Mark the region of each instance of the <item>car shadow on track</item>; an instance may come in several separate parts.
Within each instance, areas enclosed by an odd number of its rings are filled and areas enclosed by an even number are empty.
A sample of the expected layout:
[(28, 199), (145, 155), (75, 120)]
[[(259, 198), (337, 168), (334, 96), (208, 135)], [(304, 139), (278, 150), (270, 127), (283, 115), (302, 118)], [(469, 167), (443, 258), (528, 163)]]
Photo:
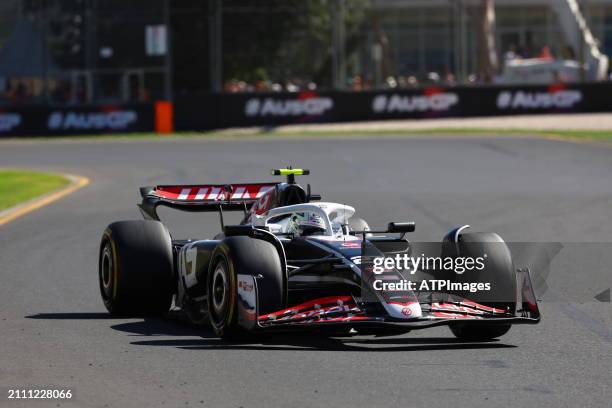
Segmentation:
[(40, 313), (32, 315), (25, 316), (25, 318), (31, 319), (54, 320), (115, 320), (118, 318), (113, 316), (108, 313), (100, 313), (96, 312), (90, 313), (85, 312), (81, 313)]
[[(274, 350), (305, 351), (313, 350), (330, 351), (395, 352), (418, 351), (515, 348), (516, 346), (502, 343), (498, 340), (486, 342), (467, 342), (450, 337), (436, 337), (430, 338), (398, 336), (386, 337), (364, 336), (334, 337), (313, 333), (285, 334), (281, 333), (252, 336), (230, 341), (218, 339), (210, 328), (192, 325), (179, 318), (170, 316), (169, 318), (147, 318), (115, 324), (109, 328), (143, 338), (129, 343), (136, 346), (173, 347), (185, 350)], [(122, 320), (104, 313), (43, 313), (29, 316), (26, 318), (56, 320)]]
[(375, 339), (365, 344), (361, 339), (351, 338), (317, 337), (313, 335), (299, 336), (275, 335), (274, 338), (255, 338), (228, 342), (217, 338), (209, 338), (182, 340), (148, 340), (131, 342), (132, 345), (153, 346), (169, 346), (187, 350), (257, 350), (280, 351), (311, 351), (315, 350), (324, 351), (377, 352), (393, 352), (449, 350), (513, 348), (517, 346), (496, 343), (465, 343), (452, 338), (426, 338), (412, 339), (403, 337), (395, 339), (391, 342), (387, 339)]
[(328, 351), (362, 351), (379, 352), (433, 350), (506, 348), (517, 347), (494, 341), (483, 343), (472, 343), (461, 341), (451, 337), (445, 338), (432, 338), (388, 337), (361, 336), (347, 337), (337, 337), (305, 332), (297, 334), (280, 333), (253, 335), (231, 341), (218, 339), (209, 327), (197, 327), (182, 322), (155, 319), (138, 322), (125, 323), (112, 326), (115, 330), (127, 332), (133, 335), (150, 336), (187, 336), (191, 338), (153, 339), (144, 339), (131, 342), (132, 345), (162, 347), (174, 347), (186, 350), (222, 350), (226, 349), (241, 350), (278, 350), (301, 351), (315, 350)]

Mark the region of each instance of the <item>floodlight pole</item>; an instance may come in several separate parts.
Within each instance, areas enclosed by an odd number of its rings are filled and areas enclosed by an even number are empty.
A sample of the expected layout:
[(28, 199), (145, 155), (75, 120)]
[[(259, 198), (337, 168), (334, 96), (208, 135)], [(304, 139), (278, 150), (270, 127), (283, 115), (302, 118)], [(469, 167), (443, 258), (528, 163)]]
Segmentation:
[(465, 5), (463, 0), (449, 0), (452, 2), (454, 19), (453, 33), (455, 73), (457, 81), (461, 83), (467, 82), (467, 63), (468, 59), (467, 52), (466, 24), (467, 22)]
[(43, 78), (44, 79), (43, 96), (45, 103), (49, 103), (50, 96), (48, 86), (49, 88), (49, 61), (47, 60), (48, 38), (47, 39), (49, 26), (48, 9), (47, 11), (48, 4), (45, 2), (39, 10), (41, 17), (43, 30), (42, 39), (42, 56)]
[(335, 89), (343, 89), (346, 84), (346, 52), (345, 48), (346, 44), (345, 9), (346, 5), (344, 0), (336, 0), (329, 5), (332, 9), (331, 29), (332, 31), (332, 74), (333, 78), (332, 82)]
[(212, 92), (217, 93), (222, 91), (223, 74), (222, 73), (222, 0), (211, 0), (208, 2), (209, 30), (209, 38), (210, 82), (210, 88)]
[(165, 97), (167, 101), (173, 101), (172, 70), (172, 52), (173, 48), (172, 45), (171, 22), (171, 17), (170, 0), (164, 0), (164, 20), (166, 36), (166, 41), (165, 72), (165, 93)]

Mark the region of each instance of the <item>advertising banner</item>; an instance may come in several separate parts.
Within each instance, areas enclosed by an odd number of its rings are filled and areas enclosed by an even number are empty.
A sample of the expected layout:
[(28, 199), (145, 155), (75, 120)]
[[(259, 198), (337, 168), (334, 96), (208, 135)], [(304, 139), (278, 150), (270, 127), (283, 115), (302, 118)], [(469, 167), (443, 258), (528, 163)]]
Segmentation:
[[(435, 118), (593, 112), (604, 112), (612, 110), (612, 82), (576, 85), (556, 84), (547, 86), (429, 87), (418, 89), (401, 89), (359, 92), (318, 92), (310, 91), (291, 93), (190, 94), (177, 96), (173, 103), (174, 129), (178, 131), (201, 131), (224, 128), (297, 124), (367, 121), (394, 119), (431, 119)], [(156, 116), (153, 104), (124, 105), (120, 104), (65, 107), (41, 106), (0, 108), (0, 136), (33, 136), (136, 132), (150, 132), (155, 130)]]
[(108, 105), (63, 107), (41, 106), (0, 108), (0, 137), (15, 136), (77, 135), (84, 134), (116, 133), (125, 132), (148, 132), (154, 130), (154, 114), (152, 105), (144, 104), (142, 105)]
[(575, 85), (557, 84), (546, 86), (428, 87), (420, 89), (406, 89), (354, 92), (245, 93), (212, 95), (195, 95), (181, 96), (175, 101), (176, 109), (175, 126), (177, 130), (202, 130), (218, 128), (337, 122), (396, 119), (425, 119), (451, 117), (499, 116), (505, 115), (595, 112), (611, 111), (612, 83), (596, 83)]

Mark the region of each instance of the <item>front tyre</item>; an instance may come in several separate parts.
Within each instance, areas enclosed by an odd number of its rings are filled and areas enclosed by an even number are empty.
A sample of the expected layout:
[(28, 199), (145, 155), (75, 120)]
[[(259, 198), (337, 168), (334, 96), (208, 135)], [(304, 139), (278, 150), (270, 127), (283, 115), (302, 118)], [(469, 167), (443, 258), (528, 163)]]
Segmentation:
[(458, 338), (462, 340), (479, 342), (482, 341), (488, 341), (505, 335), (510, 329), (512, 325), (493, 325), (471, 324), (464, 324), (462, 325), (450, 326), (451, 332)]
[[(476, 302), (483, 305), (504, 310), (514, 315), (516, 309), (516, 294), (517, 290), (516, 275), (511, 253), (508, 247), (501, 237), (494, 233), (466, 233), (459, 236), (459, 241), (457, 246), (459, 253), (454, 255), (469, 258), (478, 258), (486, 254), (485, 268), (478, 272), (472, 271), (463, 275), (454, 275), (455, 282), (481, 283), (489, 283), (491, 286), (490, 290), (475, 293), (465, 292), (458, 292), (460, 296)], [(468, 341), (488, 341), (500, 337), (508, 332), (511, 328), (511, 324), (491, 325), (479, 322), (475, 323), (460, 323), (450, 326), (451, 331), (457, 338)]]
[(217, 336), (224, 338), (228, 338), (233, 337), (239, 333), (237, 306), (237, 295), (236, 274), (227, 252), (221, 245), (215, 252), (210, 267), (207, 285), (208, 285), (208, 314), (211, 325)]
[(160, 315), (168, 311), (170, 307), (173, 293), (173, 279), (172, 270), (173, 260), (170, 236), (163, 224), (157, 221), (142, 220), (116, 222), (108, 226), (101, 238), (99, 258), (99, 284), (101, 296), (107, 310), (114, 315), (127, 316)]
[(235, 337), (242, 332), (239, 323), (239, 319), (237, 285), (238, 275), (250, 275), (257, 278), (257, 295), (258, 301), (257, 310), (260, 315), (276, 311), (285, 307), (287, 294), (286, 283), (286, 275), (281, 263), (279, 255), (276, 249), (271, 243), (258, 239), (245, 236), (227, 237), (213, 252), (208, 273), (207, 292), (209, 317), (212, 328), (219, 337), (227, 339)]

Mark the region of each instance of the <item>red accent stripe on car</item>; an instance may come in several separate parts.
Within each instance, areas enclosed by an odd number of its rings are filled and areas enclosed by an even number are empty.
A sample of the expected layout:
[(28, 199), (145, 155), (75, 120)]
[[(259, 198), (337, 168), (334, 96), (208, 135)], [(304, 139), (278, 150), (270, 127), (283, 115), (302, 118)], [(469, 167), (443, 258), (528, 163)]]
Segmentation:
[(230, 199), (233, 200), (252, 200), (260, 197), (266, 192), (275, 187), (276, 184), (268, 183), (258, 183), (256, 184), (209, 185), (161, 186), (156, 187), (152, 194), (159, 197), (171, 200), (186, 201), (221, 201)]

